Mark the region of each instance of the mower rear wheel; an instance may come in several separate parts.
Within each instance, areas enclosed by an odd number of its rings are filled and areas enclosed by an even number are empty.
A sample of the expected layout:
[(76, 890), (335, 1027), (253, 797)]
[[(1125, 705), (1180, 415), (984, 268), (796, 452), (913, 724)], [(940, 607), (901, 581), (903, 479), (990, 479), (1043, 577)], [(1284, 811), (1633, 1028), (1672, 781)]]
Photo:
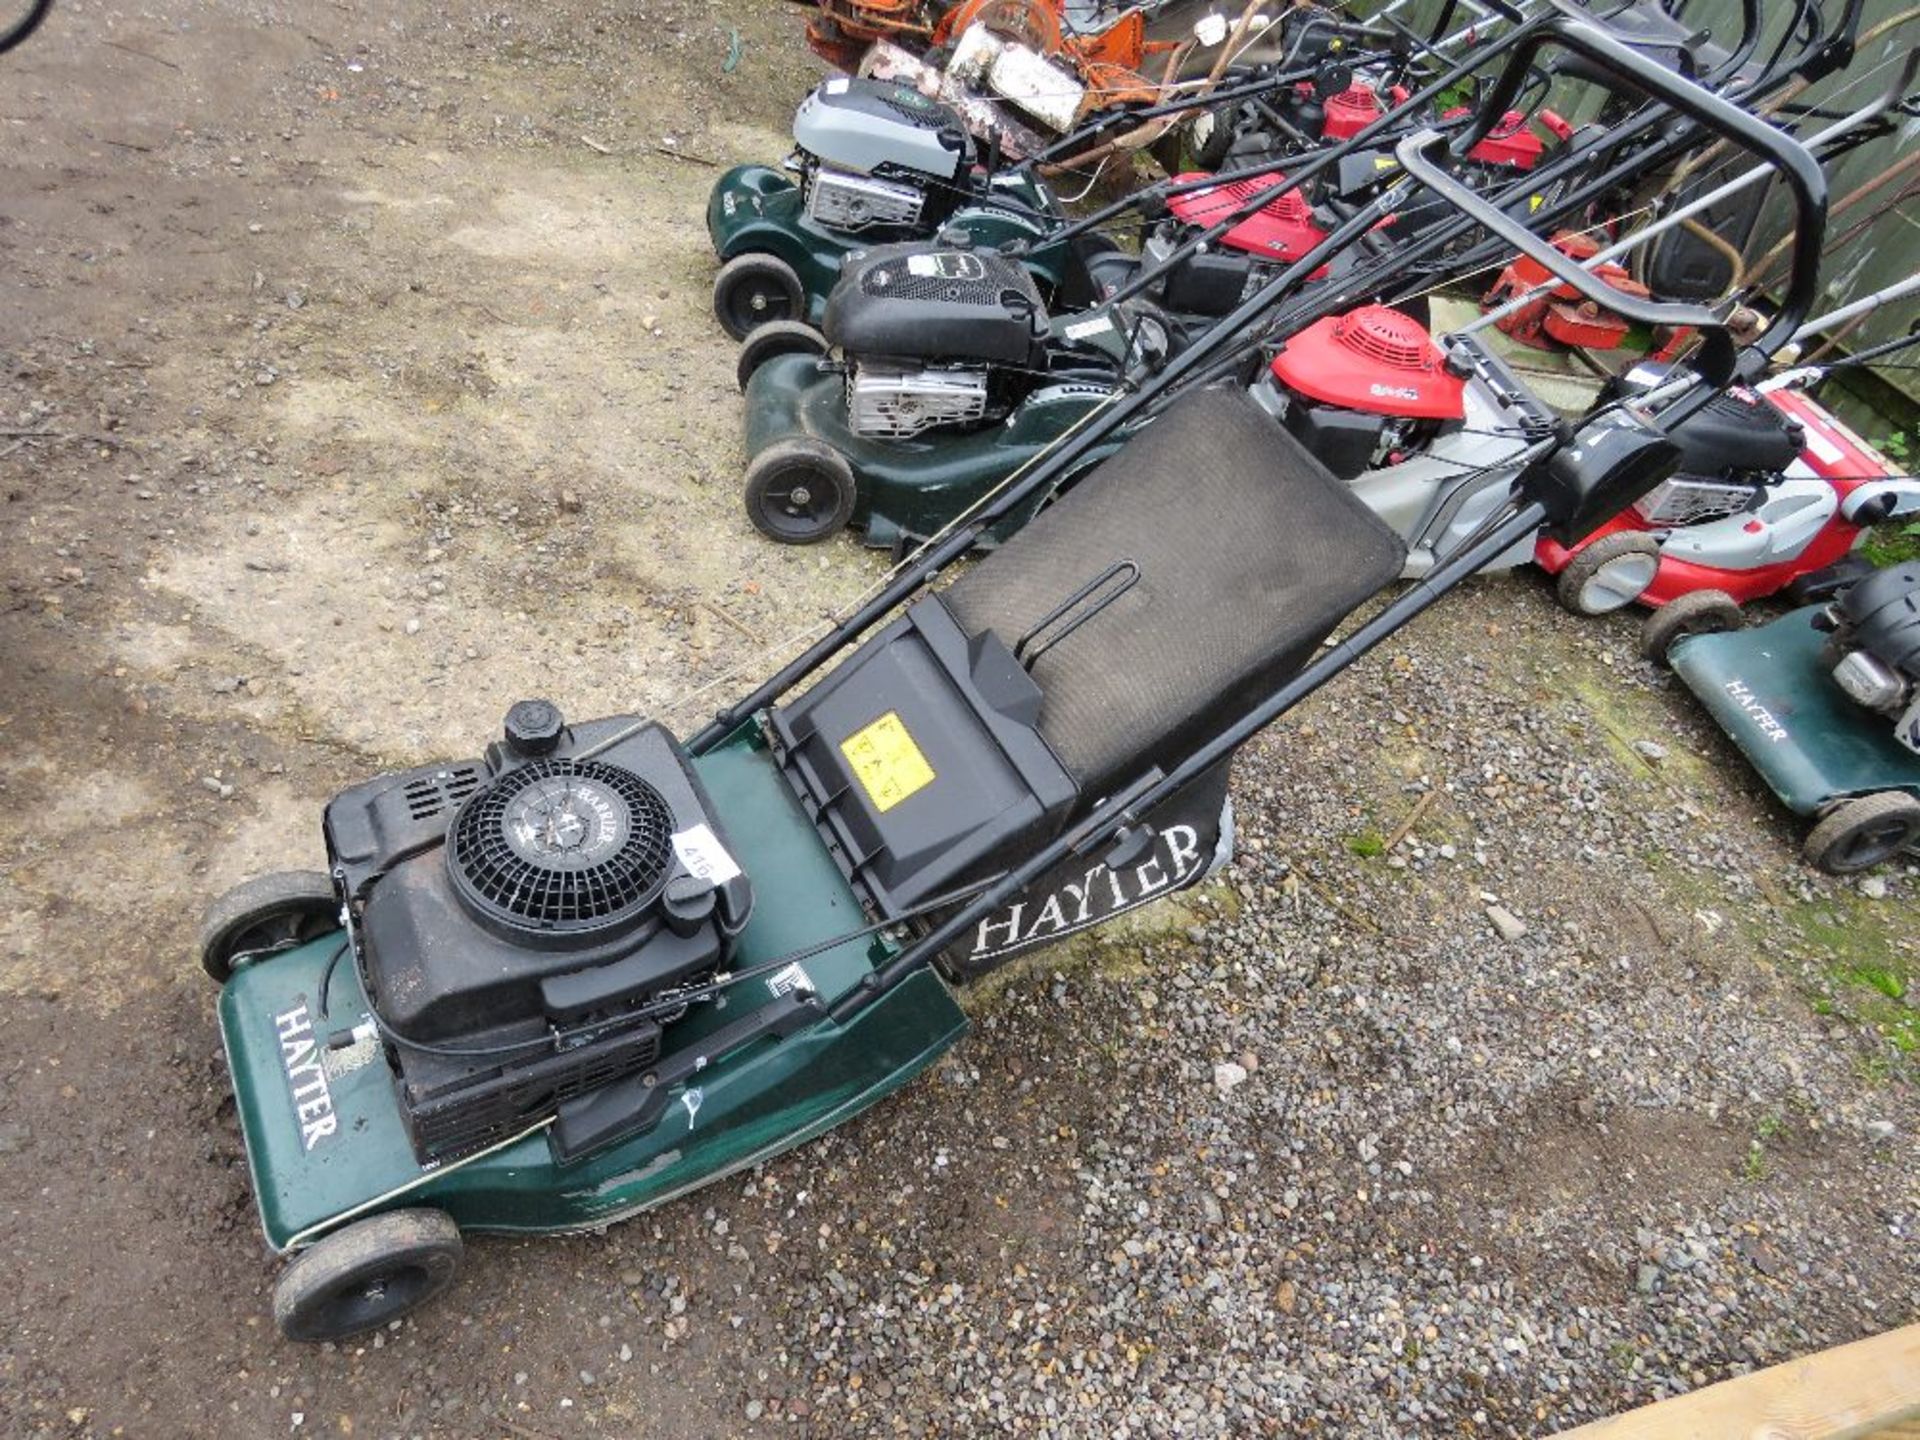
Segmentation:
[(385, 1325), (442, 1293), (457, 1276), (463, 1248), (458, 1225), (444, 1212), (430, 1207), (386, 1212), (353, 1223), (315, 1243), (292, 1261), (275, 1284), (272, 1307), (276, 1324), (285, 1338), (301, 1341), (338, 1340)]
[(793, 354), (824, 356), (830, 348), (825, 336), (813, 326), (797, 320), (775, 320), (753, 329), (742, 342), (736, 364), (736, 376), (739, 389), (744, 393), (753, 374), (767, 361), (778, 356)]
[(1920, 842), (1920, 799), (1901, 791), (1884, 791), (1844, 801), (1826, 814), (1807, 836), (1802, 852), (1808, 862), (1828, 874), (1847, 875), (1870, 869), (1891, 859)]
[(1624, 531), (1606, 535), (1575, 553), (1559, 575), (1556, 591), (1559, 602), (1572, 614), (1597, 617), (1623, 608), (1638, 600), (1655, 578), (1660, 560), (1660, 547), (1652, 536), (1640, 532)]
[(1641, 636), (1641, 649), (1644, 656), (1662, 667), (1670, 666), (1670, 650), (1682, 638), (1695, 635), (1739, 630), (1745, 622), (1739, 604), (1723, 591), (1702, 589), (1680, 596), (1654, 612), (1643, 625)]
[(747, 253), (728, 261), (714, 278), (713, 301), (716, 318), (731, 337), (739, 341), (761, 325), (774, 321), (798, 319), (805, 313), (805, 292), (797, 273), (783, 261), (768, 253)]
[(239, 965), (308, 943), (339, 926), (340, 908), (331, 878), (322, 871), (273, 872), (247, 881), (226, 892), (209, 907), (200, 929), (197, 948), (204, 971), (218, 984), (224, 984)]
[(834, 448), (808, 436), (773, 444), (754, 459), (747, 470), (745, 497), (748, 515), (755, 527), (770, 538), (786, 544), (812, 544), (824, 541), (844, 528), (853, 514), (857, 493), (850, 462)]

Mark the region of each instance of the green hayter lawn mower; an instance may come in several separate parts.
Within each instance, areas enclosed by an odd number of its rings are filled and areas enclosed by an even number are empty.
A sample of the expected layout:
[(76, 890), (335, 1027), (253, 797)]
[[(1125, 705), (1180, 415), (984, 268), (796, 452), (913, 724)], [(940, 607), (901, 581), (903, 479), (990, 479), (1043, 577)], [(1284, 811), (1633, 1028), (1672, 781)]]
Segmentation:
[[(1151, 377), (1066, 439), (967, 523), (927, 549), (833, 631), (685, 741), (638, 716), (570, 724), (545, 701), (514, 705), (500, 738), (474, 757), (380, 777), (336, 795), (323, 816), (329, 873), (255, 880), (216, 904), (203, 937), (261, 1218), (272, 1249), (293, 1256), (274, 1292), (275, 1319), (288, 1337), (330, 1339), (386, 1323), (442, 1290), (458, 1269), (462, 1231), (561, 1232), (607, 1225), (780, 1152), (845, 1120), (921, 1072), (967, 1029), (949, 986), (1200, 879), (1228, 857), (1225, 769), (1239, 745), (1543, 523), (1573, 540), (1664, 478), (1675, 451), (1664, 431), (1734, 378), (1755, 374), (1813, 297), (1826, 200), (1821, 172), (1792, 140), (1563, 17), (1516, 27), (1511, 65), (1523, 68), (1546, 43), (1574, 49), (1778, 167), (1797, 203), (1800, 246), (1782, 319), (1744, 356), (1711, 345), (1712, 375), (1595, 417), (1576, 435), (1546, 438), (1503, 511), (1335, 646), (1322, 641), (1402, 569), (1402, 542), (1237, 385), (1206, 385), (1319, 260), (1293, 265)], [(1077, 468), (1150, 405), (1160, 416), (1007, 544), (944, 589), (928, 588), (989, 526)]]

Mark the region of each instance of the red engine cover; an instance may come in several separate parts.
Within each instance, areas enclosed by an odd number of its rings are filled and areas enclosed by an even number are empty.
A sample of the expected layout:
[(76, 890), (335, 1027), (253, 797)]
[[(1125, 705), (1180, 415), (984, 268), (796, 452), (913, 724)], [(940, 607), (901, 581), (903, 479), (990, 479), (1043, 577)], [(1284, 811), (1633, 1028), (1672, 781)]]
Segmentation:
[[(1313, 223), (1310, 205), (1296, 190), (1281, 196), (1227, 231), (1220, 241), (1224, 246), (1272, 261), (1294, 260), (1326, 238), (1326, 232)], [(1167, 201), (1170, 212), (1180, 221), (1203, 228), (1211, 227), (1254, 198), (1259, 192), (1284, 185), (1286, 177), (1276, 173), (1173, 196)], [(1202, 171), (1175, 176), (1176, 184), (1208, 178)]]
[[(1546, 144), (1528, 127), (1526, 114), (1518, 111), (1508, 111), (1489, 134), (1468, 152), (1468, 158), (1477, 162), (1527, 171), (1536, 167), (1544, 153)], [(1442, 112), (1441, 119), (1453, 119), (1468, 114), (1467, 107), (1461, 106)]]
[(1292, 391), (1323, 403), (1363, 412), (1413, 418), (1443, 420), (1464, 418), (1464, 380), (1447, 371), (1444, 354), (1426, 329), (1410, 317), (1385, 306), (1372, 305), (1318, 321), (1288, 342), (1270, 364), (1273, 377)]
[(1346, 90), (1325, 100), (1322, 137), (1330, 142), (1350, 138), (1384, 112), (1376, 92), (1357, 81)]

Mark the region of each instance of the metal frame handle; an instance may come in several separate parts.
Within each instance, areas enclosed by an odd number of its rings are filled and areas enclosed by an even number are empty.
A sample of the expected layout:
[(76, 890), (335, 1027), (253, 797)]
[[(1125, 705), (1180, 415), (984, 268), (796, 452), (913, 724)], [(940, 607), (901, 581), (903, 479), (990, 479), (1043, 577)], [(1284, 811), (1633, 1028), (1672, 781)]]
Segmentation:
[[(1550, 0), (1560, 12), (1549, 24), (1525, 36), (1494, 84), (1473, 123), (1452, 142), (1455, 156), (1462, 156), (1487, 135), (1513, 101), (1537, 52), (1546, 45), (1557, 45), (1581, 55), (1626, 88), (1637, 89), (1773, 165), (1793, 196), (1796, 212), (1794, 261), (1786, 298), (1767, 330), (1748, 347), (1767, 358), (1783, 347), (1811, 311), (1819, 292), (1819, 267), (1827, 225), (1828, 186), (1822, 167), (1802, 145), (1745, 109), (1641, 55), (1589, 21), (1577, 17), (1565, 0)], [(1609, 299), (1623, 314), (1630, 312)]]

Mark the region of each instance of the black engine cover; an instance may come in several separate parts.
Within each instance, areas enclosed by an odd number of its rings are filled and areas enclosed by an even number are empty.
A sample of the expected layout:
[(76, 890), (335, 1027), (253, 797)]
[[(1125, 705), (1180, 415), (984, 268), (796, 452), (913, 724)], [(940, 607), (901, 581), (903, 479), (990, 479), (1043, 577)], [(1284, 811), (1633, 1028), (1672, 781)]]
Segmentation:
[(888, 357), (919, 361), (964, 360), (1039, 367), (1048, 323), (1046, 309), (1026, 267), (996, 252), (948, 247), (926, 242), (907, 242), (850, 254), (829, 297), (823, 319), (825, 337), (849, 355), (864, 358)]
[(480, 760), (384, 776), (335, 796), (324, 816), (330, 862), (346, 891), (363, 968), (382, 1016), (401, 1035), (434, 1042), (530, 1022), (566, 1024), (618, 1014), (717, 965), (747, 916), (752, 896), (695, 776), (667, 731), (649, 723), (588, 761), (574, 755), (636, 722), (616, 718), (564, 729), (557, 743), (538, 756), (498, 743)]
[(1772, 405), (1749, 392), (1729, 391), (1715, 396), (1703, 409), (1683, 421), (1671, 434), (1681, 453), (1680, 470), (1689, 475), (1715, 475), (1728, 471), (1779, 474), (1796, 458), (1804, 440), (1799, 427)]
[(1897, 674), (1920, 683), (1920, 562), (1906, 562), (1877, 572), (1853, 584), (1834, 603), (1850, 648), (1866, 652)]

